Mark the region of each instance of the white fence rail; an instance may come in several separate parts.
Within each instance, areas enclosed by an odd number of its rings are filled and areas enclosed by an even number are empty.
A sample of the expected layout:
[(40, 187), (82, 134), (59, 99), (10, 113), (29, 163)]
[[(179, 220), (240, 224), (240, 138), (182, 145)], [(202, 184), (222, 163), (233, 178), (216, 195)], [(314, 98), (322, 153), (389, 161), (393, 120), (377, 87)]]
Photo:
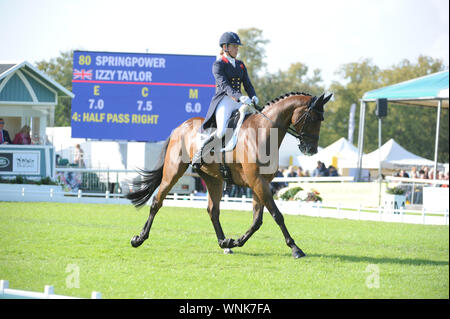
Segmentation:
[[(9, 288), (9, 282), (6, 280), (0, 280), (0, 299), (82, 299), (80, 298), (60, 295), (54, 294), (54, 287), (50, 285), (46, 285), (43, 293), (39, 292), (35, 292), (22, 290), (12, 289)], [(101, 293), (93, 291), (91, 295), (91, 299), (101, 299)]]
[[(324, 217), (393, 222), (438, 225), (449, 225), (449, 214), (448, 210), (441, 212), (423, 209), (421, 210), (408, 210), (401, 208), (395, 213), (392, 208), (376, 207), (351, 206), (339, 205), (330, 205), (319, 203), (313, 203), (297, 201), (285, 201), (277, 200), (276, 202), (282, 214), (303, 215), (317, 217)], [(76, 203), (125, 204), (130, 205), (130, 201), (126, 199), (124, 194), (96, 193), (83, 193), (81, 190), (76, 193), (64, 192), (60, 190), (51, 189), (46, 191), (28, 190), (23, 188), (20, 190), (2, 190), (0, 193), (0, 201), (34, 201), (55, 202)], [(164, 201), (164, 206), (181, 207), (202, 208), (206, 209), (207, 205), (207, 196), (169, 194)], [(221, 209), (230, 210), (253, 211), (252, 198), (243, 197), (239, 198), (233, 198), (226, 195), (221, 199)]]

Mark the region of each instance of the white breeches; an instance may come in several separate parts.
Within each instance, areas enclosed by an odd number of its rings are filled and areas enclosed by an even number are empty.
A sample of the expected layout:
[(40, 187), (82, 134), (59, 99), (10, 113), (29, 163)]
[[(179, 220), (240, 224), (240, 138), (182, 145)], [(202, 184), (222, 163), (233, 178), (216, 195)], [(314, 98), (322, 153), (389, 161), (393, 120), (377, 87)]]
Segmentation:
[(216, 108), (215, 115), (217, 126), (216, 136), (222, 139), (225, 134), (228, 121), (232, 113), (235, 109), (239, 109), (242, 103), (234, 101), (233, 99), (226, 95), (225, 95), (219, 103)]

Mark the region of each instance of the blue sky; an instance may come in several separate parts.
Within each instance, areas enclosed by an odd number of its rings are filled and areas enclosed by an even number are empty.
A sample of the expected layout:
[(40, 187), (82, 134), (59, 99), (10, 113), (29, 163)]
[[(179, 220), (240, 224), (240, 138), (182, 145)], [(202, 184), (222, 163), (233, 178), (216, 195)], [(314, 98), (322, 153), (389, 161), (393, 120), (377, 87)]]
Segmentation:
[(403, 58), (414, 62), (420, 54), (442, 59), (449, 65), (449, 0), (340, 0), (290, 1), (286, 0), (268, 1), (162, 1), (34, 0), (0, 0), (0, 61), (17, 61), (26, 60), (32, 63), (58, 56), (60, 51), (75, 49), (99, 51), (140, 52), (215, 55), (219, 52), (218, 39), (223, 32), (252, 27), (259, 28), (270, 42), (266, 47), (266, 61), (271, 72), (288, 67), (291, 63), (302, 62), (311, 69), (320, 68), (326, 85), (339, 78), (333, 73), (343, 64), (358, 61), (363, 58), (371, 58), (375, 64), (383, 68), (399, 63)]

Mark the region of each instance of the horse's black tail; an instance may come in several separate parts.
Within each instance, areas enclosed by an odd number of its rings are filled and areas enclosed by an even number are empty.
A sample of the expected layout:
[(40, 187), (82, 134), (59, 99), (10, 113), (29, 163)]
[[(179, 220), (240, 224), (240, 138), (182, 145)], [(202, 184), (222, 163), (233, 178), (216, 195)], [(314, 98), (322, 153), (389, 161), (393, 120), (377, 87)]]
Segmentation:
[(138, 172), (142, 178), (133, 182), (133, 188), (138, 189), (131, 192), (126, 195), (127, 199), (131, 200), (134, 206), (138, 208), (144, 205), (151, 197), (154, 192), (160, 184), (162, 180), (164, 163), (167, 150), (170, 139), (170, 135), (165, 142), (157, 163), (154, 169), (149, 171), (139, 169)]

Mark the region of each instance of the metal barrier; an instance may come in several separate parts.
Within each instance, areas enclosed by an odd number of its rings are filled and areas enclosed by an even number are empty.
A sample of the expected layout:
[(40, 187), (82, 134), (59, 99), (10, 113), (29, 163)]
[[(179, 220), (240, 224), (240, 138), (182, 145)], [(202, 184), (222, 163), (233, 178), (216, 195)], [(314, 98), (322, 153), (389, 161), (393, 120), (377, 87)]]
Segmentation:
[[(63, 186), (66, 191), (70, 191), (75, 193), (80, 190), (85, 193), (105, 193), (116, 194), (127, 193), (132, 190), (132, 182), (141, 178), (136, 170), (99, 168), (64, 168), (58, 167), (55, 169), (56, 175), (56, 180)], [(188, 173), (181, 178), (173, 188), (171, 193), (175, 192), (187, 194), (193, 192), (195, 188), (195, 181), (191, 178), (199, 175)]]
[(397, 182), (400, 184), (397, 186), (405, 190), (406, 198), (411, 204), (416, 205), (423, 205), (423, 187), (431, 185), (437, 186), (438, 185), (445, 185), (449, 186), (449, 180), (441, 180), (419, 179), (399, 177), (388, 176), (384, 179), (389, 182)]
[[(50, 285), (46, 285), (43, 293), (22, 290), (12, 289), (9, 288), (9, 282), (6, 280), (0, 280), (0, 299), (82, 299), (80, 298), (60, 295), (54, 294), (54, 287)], [(91, 295), (91, 299), (101, 299), (101, 293), (93, 291)]]

